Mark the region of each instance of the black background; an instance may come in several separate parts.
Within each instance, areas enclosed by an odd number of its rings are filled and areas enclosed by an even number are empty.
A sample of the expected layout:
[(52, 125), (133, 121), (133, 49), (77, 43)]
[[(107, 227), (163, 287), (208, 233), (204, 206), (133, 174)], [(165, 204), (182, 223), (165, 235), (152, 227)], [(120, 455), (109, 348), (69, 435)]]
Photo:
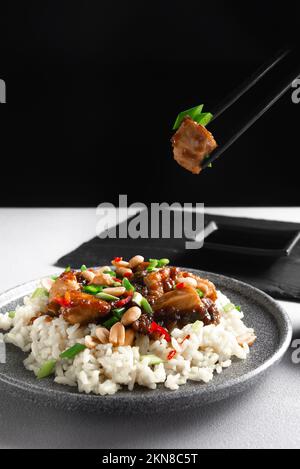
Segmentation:
[(1, 164), (0, 206), (80, 206), (95, 205), (103, 201), (117, 202), (118, 193), (128, 194), (130, 201), (204, 202), (208, 205), (300, 205), (298, 161), (298, 136), (300, 105), (292, 104), (290, 92), (209, 169), (197, 176), (188, 173), (173, 161), (169, 142), (173, 122), (178, 112), (203, 102), (207, 111), (211, 110), (233, 89), (273, 53), (287, 42), (296, 43), (299, 30), (299, 2), (235, 2), (165, 1), (155, 2), (133, 1), (104, 2), (99, 0), (82, 2), (9, 2), (9, 6), (1, 7), (1, 53), (0, 76), (7, 83), (7, 104), (0, 106)]

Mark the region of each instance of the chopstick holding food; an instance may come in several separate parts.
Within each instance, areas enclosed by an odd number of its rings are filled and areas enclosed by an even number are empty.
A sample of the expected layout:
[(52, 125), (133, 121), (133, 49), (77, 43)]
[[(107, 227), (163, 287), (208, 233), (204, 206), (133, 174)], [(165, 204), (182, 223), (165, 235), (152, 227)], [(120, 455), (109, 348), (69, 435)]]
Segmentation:
[[(214, 116), (210, 113), (202, 113), (203, 105), (197, 106), (179, 114), (172, 129), (178, 129), (171, 139), (174, 158), (180, 165), (194, 174), (198, 174), (213, 163), (220, 156), (279, 100), (284, 94), (290, 90), (293, 82), (300, 72), (299, 56), (296, 50), (285, 49), (279, 51), (240, 86), (222, 103), (215, 109)], [(223, 123), (230, 122), (229, 135), (218, 129), (218, 135), (222, 136), (217, 144), (211, 132), (206, 129), (206, 125), (213, 120), (219, 121), (221, 115), (226, 111), (230, 111), (232, 115), (223, 119)], [(239, 112), (236, 111), (234, 106), (239, 105)], [(249, 93), (251, 89), (250, 100), (249, 106)], [(248, 105), (246, 101), (248, 97)]]

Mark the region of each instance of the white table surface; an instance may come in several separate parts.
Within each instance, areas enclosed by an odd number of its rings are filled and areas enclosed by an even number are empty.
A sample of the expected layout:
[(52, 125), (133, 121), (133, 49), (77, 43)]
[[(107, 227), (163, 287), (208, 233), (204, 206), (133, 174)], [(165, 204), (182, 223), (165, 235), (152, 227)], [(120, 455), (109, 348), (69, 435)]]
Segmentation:
[[(0, 448), (207, 448), (300, 447), (299, 423), (300, 419), (300, 366), (291, 362), (291, 347), (282, 362), (273, 369), (262, 382), (245, 393), (188, 413), (158, 417), (149, 415), (140, 417), (104, 416), (37, 407), (25, 401), (17, 400), (2, 391), (0, 401)], [(0, 209), (0, 291), (43, 275), (57, 271), (53, 264), (61, 256), (95, 235), (97, 217), (95, 209)], [(300, 208), (217, 208), (206, 210), (211, 213), (300, 222)], [(292, 320), (295, 338), (300, 338), (300, 304), (281, 301)]]

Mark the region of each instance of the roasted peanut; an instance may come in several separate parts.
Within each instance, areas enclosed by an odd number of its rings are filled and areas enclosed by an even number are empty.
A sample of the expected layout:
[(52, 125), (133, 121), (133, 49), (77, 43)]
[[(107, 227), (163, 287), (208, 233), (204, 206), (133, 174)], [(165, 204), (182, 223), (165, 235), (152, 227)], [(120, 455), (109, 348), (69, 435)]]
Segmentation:
[(127, 346), (131, 346), (133, 344), (135, 337), (135, 331), (133, 329), (129, 328), (125, 330), (125, 340), (124, 345)]
[(138, 320), (141, 315), (141, 310), (138, 306), (134, 306), (130, 308), (123, 314), (123, 315), (121, 319), (122, 324), (126, 326), (131, 324), (137, 320)]
[(92, 283), (95, 276), (95, 273), (91, 271), (87, 270), (86, 270), (81, 273), (82, 277), (84, 277), (84, 279), (85, 279), (90, 283)]
[(95, 331), (95, 334), (101, 344), (105, 344), (109, 342), (109, 330), (104, 327), (97, 327)]
[(93, 270), (93, 271), (96, 275), (104, 272), (111, 271), (111, 267), (109, 266), (104, 266), (94, 269)]
[(91, 349), (95, 348), (97, 344), (94, 341), (90, 335), (86, 335), (88, 336), (85, 336), (85, 344), (87, 348)]
[(187, 285), (189, 285), (193, 287), (197, 287), (197, 282), (194, 278), (188, 277), (177, 277), (176, 282), (179, 283), (183, 283)]
[(127, 268), (129, 266), (129, 262), (125, 261), (122, 260), (118, 261), (113, 260), (111, 263), (116, 267), (123, 267)]
[(131, 269), (130, 268), (122, 267), (116, 267), (116, 270), (117, 274), (122, 275), (122, 276), (129, 275), (131, 276), (133, 273)]
[(129, 260), (129, 267), (132, 269), (136, 267), (141, 263), (144, 262), (144, 257), (140, 255), (137, 255), (133, 257)]
[(123, 295), (125, 293), (126, 289), (125, 287), (121, 286), (119, 287), (109, 287), (104, 289), (103, 292), (111, 295), (118, 296), (118, 297)]
[(120, 346), (124, 345), (125, 339), (125, 329), (123, 325), (121, 322), (117, 322), (111, 327), (109, 335), (109, 342), (113, 344), (115, 346)]

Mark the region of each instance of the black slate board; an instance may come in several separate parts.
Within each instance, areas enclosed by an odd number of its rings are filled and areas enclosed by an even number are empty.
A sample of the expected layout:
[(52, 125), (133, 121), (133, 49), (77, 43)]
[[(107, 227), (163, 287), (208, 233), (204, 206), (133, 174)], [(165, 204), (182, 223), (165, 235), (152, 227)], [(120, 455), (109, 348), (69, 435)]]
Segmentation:
[[(213, 272), (226, 275), (246, 282), (264, 291), (277, 299), (300, 301), (300, 241), (296, 245), (290, 255), (278, 258), (266, 258), (259, 256), (253, 256), (214, 251), (203, 248), (198, 250), (185, 250), (185, 239), (175, 239), (171, 235), (171, 239), (101, 239), (96, 237), (84, 243), (76, 249), (62, 257), (57, 261), (56, 265), (62, 267), (69, 265), (78, 269), (82, 264), (91, 265), (107, 264), (115, 256), (122, 256), (127, 259), (138, 253), (146, 258), (169, 257), (174, 265), (179, 265)], [(300, 230), (300, 224), (265, 220), (218, 216), (205, 214), (205, 225), (211, 221), (229, 226), (239, 226), (272, 230)]]

